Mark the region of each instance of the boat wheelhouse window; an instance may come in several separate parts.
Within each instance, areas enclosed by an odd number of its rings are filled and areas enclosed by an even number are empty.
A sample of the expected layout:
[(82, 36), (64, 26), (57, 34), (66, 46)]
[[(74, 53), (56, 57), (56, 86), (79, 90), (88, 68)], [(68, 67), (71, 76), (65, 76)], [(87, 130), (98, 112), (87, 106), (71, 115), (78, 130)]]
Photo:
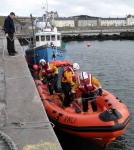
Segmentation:
[(36, 36), (36, 41), (39, 41), (39, 36)]
[(60, 35), (57, 35), (57, 40), (60, 40)]
[(55, 41), (55, 35), (51, 35), (51, 41)]
[(45, 36), (41, 36), (41, 41), (45, 41)]
[(50, 36), (48, 34), (46, 37), (46, 41), (50, 41)]

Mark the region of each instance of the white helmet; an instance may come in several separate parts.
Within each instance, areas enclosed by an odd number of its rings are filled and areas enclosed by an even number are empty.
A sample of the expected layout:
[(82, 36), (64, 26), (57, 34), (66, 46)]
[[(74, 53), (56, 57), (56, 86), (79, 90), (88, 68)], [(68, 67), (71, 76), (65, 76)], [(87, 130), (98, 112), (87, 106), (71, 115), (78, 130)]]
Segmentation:
[(40, 59), (39, 63), (43, 63), (42, 62), (46, 63), (47, 62), (43, 59)]
[(76, 71), (80, 69), (80, 68), (78, 63), (73, 63), (73, 70)]
[(81, 72), (80, 77), (81, 81), (82, 80), (88, 79), (88, 75), (87, 72)]

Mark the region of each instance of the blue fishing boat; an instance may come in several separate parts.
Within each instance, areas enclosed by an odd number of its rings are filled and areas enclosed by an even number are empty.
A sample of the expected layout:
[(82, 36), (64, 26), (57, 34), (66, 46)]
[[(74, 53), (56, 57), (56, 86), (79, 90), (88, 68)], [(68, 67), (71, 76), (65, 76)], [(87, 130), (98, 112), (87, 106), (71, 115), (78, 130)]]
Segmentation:
[(52, 31), (43, 31), (45, 32), (36, 33), (35, 35), (36, 43), (36, 47), (29, 49), (25, 51), (27, 57), (28, 63), (33, 64), (38, 64), (40, 59), (44, 59), (47, 61), (45, 62), (50, 62), (56, 60), (64, 60), (66, 55), (66, 49), (62, 46), (61, 37), (61, 33), (56, 32)]
[[(27, 60), (29, 64), (38, 64), (40, 59), (45, 59), (47, 63), (55, 60), (65, 60), (66, 53), (66, 49), (65, 48), (66, 44), (61, 41), (61, 33), (58, 32), (56, 27), (52, 28), (49, 22), (47, 15), (47, 11), (46, 10), (46, 14), (42, 17), (42, 21), (37, 18), (35, 19), (34, 24), (39, 29), (33, 36), (33, 38), (35, 42), (35, 46), (34, 47), (29, 49), (25, 51)], [(44, 16), (45, 16), (46, 19), (44, 21)]]

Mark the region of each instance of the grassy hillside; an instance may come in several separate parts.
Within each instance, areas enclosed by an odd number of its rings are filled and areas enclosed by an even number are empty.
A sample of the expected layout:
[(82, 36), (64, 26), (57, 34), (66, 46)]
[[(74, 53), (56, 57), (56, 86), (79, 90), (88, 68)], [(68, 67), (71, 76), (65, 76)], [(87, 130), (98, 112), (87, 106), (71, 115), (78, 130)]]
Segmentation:
[[(1, 27), (4, 23), (4, 21), (6, 17), (2, 16), (0, 16), (0, 25)], [(18, 23), (19, 22), (14, 19), (14, 23)]]
[(1, 16), (0, 17), (0, 25), (1, 27), (4, 23), (5, 17)]

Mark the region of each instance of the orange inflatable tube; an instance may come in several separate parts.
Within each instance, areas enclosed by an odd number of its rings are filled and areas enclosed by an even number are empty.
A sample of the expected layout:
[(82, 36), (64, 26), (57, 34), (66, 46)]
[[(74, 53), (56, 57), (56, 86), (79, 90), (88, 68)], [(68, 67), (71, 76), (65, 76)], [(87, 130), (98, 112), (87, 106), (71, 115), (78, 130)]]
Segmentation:
[(58, 67), (70, 65), (72, 64), (70, 61), (66, 60), (56, 60), (49, 63), (52, 64)]
[(62, 102), (56, 94), (51, 97), (50, 97), (47, 89), (47, 85), (43, 84), (40, 80), (35, 80), (35, 83), (37, 87), (40, 96), (47, 114), (49, 118), (56, 126), (62, 130), (71, 134), (85, 138), (95, 142), (103, 146), (107, 145), (109, 143), (114, 140), (124, 132), (128, 126), (130, 122), (130, 114), (127, 107), (126, 107), (124, 103), (109, 92), (103, 89), (103, 94), (101, 97), (97, 97), (97, 105), (98, 109), (97, 113), (93, 113), (91, 105), (90, 100), (88, 105), (89, 109), (87, 114), (85, 114), (82, 110), (82, 106), (78, 101), (77, 99), (80, 95), (79, 91), (77, 91), (75, 101), (71, 103), (70, 107), (64, 108), (63, 110), (62, 104), (63, 106)]

